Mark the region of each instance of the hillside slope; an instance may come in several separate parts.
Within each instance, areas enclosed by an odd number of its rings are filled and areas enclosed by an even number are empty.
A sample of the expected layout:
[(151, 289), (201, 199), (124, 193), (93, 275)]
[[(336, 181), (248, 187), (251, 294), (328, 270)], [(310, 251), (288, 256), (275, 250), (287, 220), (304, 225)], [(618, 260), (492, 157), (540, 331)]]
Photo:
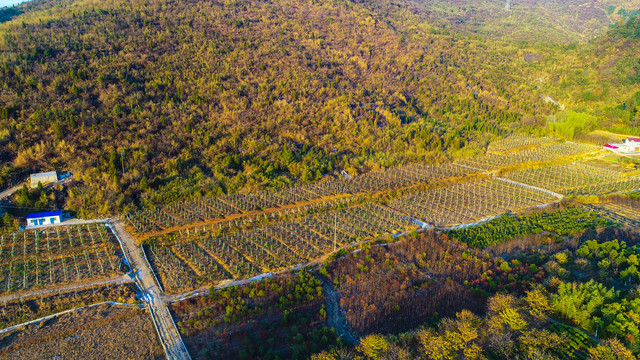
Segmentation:
[[(614, 55), (601, 56), (611, 40), (570, 48), (560, 45), (528, 45), (451, 32), (425, 22), (424, 15), (408, 5), (322, 1), (279, 0), (274, 2), (137, 0), (69, 1), (37, 0), (24, 6), (21, 13), (1, 25), (0, 87), (0, 183), (1, 187), (36, 170), (69, 169), (82, 184), (70, 192), (66, 206), (84, 216), (111, 213), (181, 198), (261, 187), (281, 187), (296, 181), (309, 181), (345, 168), (350, 173), (413, 161), (438, 161), (476, 151), (487, 136), (523, 126), (538, 129), (558, 107), (542, 99), (548, 94), (569, 105), (581, 103), (572, 96), (586, 86), (572, 75), (578, 66), (594, 86), (607, 86), (606, 96), (588, 101), (587, 106), (616, 105), (639, 88), (637, 83), (619, 83), (619, 73), (638, 71), (623, 62), (636, 56), (631, 45), (620, 46)], [(598, 70), (612, 61), (619, 68), (603, 75)]]
[(598, 0), (594, 1), (576, 0), (555, 1), (551, 0), (462, 0), (448, 1), (438, 0), (436, 1), (413, 1), (412, 4), (430, 21), (455, 30), (479, 34), (493, 38), (500, 38), (505, 40), (567, 44), (573, 42), (583, 42), (605, 34), (608, 28), (626, 20), (640, 8), (640, 0)]

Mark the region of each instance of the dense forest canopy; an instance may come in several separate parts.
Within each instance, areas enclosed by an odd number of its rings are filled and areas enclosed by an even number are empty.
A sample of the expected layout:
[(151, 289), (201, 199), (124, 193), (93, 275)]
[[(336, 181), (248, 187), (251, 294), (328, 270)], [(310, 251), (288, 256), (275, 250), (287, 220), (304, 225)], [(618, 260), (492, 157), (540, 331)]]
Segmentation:
[[(619, 10), (630, 8), (632, 2), (616, 5), (616, 14), (606, 17), (621, 22), (621, 28), (583, 44), (517, 42), (467, 30), (446, 28), (419, 6), (381, 2), (322, 1), (304, 2), (292, 0), (266, 1), (67, 1), (37, 0), (3, 12), (0, 28), (0, 160), (0, 188), (18, 182), (31, 172), (56, 169), (72, 171), (78, 183), (65, 196), (66, 207), (84, 216), (114, 213), (182, 198), (267, 187), (282, 188), (294, 182), (316, 180), (345, 168), (350, 174), (415, 161), (437, 162), (479, 152), (489, 138), (517, 129), (540, 133), (547, 131), (546, 120), (566, 121), (565, 108), (596, 119), (590, 127), (607, 127), (632, 133), (637, 122), (637, 94), (640, 84), (637, 40), (628, 28), (637, 23)], [(557, 26), (574, 29), (559, 21)]]

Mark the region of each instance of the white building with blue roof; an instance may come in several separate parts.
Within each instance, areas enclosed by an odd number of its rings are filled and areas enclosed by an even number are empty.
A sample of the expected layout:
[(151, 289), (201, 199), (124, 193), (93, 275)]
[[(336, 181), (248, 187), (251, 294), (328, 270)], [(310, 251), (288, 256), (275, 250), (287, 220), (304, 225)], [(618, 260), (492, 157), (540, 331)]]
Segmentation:
[(51, 211), (49, 212), (33, 213), (28, 215), (26, 218), (28, 227), (35, 226), (48, 225), (61, 223), (64, 217), (64, 211)]

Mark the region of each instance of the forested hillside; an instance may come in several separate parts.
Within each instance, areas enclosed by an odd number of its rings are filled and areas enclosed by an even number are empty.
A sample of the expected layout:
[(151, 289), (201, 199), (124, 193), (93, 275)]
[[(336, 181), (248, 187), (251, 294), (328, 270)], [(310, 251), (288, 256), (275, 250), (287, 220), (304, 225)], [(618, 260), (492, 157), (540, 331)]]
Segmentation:
[(413, 1), (412, 3), (430, 21), (455, 30), (481, 34), (489, 37), (506, 39), (514, 41), (568, 43), (590, 40), (604, 34), (608, 27), (614, 27), (620, 22), (624, 23), (640, 9), (640, 2), (636, 0), (598, 0), (594, 1), (576, 0), (555, 1), (551, 0), (462, 0), (444, 1)]
[[(318, 360), (355, 359), (614, 359), (636, 360), (638, 352), (638, 316), (640, 312), (637, 230), (618, 224), (613, 225), (598, 215), (577, 208), (560, 206), (556, 211), (538, 211), (516, 217), (499, 218), (478, 226), (439, 235), (427, 232), (404, 239), (397, 243), (363, 247), (360, 251), (339, 258), (319, 272), (334, 283), (352, 333), (360, 337), (357, 346), (327, 350), (311, 357)], [(477, 241), (497, 237), (508, 241), (493, 244), (481, 251), (475, 247), (488, 245)]]
[[(35, 170), (69, 169), (80, 183), (68, 193), (66, 207), (86, 216), (107, 214), (181, 198), (263, 187), (281, 188), (293, 182), (315, 180), (345, 168), (350, 174), (412, 161), (436, 162), (477, 152), (489, 138), (517, 128), (544, 133), (547, 118), (566, 106), (587, 114), (623, 104), (639, 89), (637, 39), (614, 33), (584, 45), (525, 44), (448, 30), (408, 5), (372, 2), (279, 0), (273, 2), (225, 1), (65, 1), (37, 0), (2, 12), (0, 65), (0, 187), (4, 188)], [(609, 112), (592, 123), (628, 126), (637, 115), (633, 106), (627, 115)]]

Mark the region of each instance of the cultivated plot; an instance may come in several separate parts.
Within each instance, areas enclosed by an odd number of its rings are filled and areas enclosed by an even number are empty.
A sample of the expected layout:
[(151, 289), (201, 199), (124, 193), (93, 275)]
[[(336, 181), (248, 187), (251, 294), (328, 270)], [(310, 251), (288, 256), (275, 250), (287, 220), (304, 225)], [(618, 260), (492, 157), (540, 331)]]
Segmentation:
[(365, 204), (345, 206), (310, 215), (303, 215), (297, 218), (274, 221), (269, 224), (241, 230), (231, 227), (192, 228), (188, 233), (184, 231), (153, 237), (146, 247), (151, 263), (166, 292), (186, 291), (205, 285), (213, 284), (224, 279), (237, 279), (286, 268), (295, 265), (305, 264), (346, 244), (382, 235), (409, 231), (419, 227), (404, 215), (381, 205), (369, 203)]
[(293, 205), (302, 206), (320, 201), (329, 201), (338, 196), (364, 194), (403, 188), (420, 184), (429, 184), (443, 180), (463, 177), (477, 171), (451, 164), (437, 165), (413, 164), (364, 174), (306, 184), (275, 192), (264, 191), (246, 195), (240, 193), (218, 197), (208, 197), (203, 199), (185, 202), (176, 202), (152, 209), (137, 212), (123, 216), (133, 233), (142, 234), (152, 233), (166, 229), (217, 219), (230, 218), (239, 215), (249, 215), (261, 210), (283, 208)]
[(552, 137), (539, 137), (527, 135), (519, 134), (515, 133), (508, 136), (503, 139), (491, 142), (487, 148), (488, 151), (493, 151), (497, 152), (508, 151), (515, 149), (526, 147), (535, 146), (543, 144), (550, 143), (557, 141), (557, 139)]
[(640, 224), (640, 202), (629, 199), (609, 199), (604, 202), (591, 205), (595, 208), (601, 209), (611, 214), (615, 218), (629, 222), (626, 220), (630, 220), (635, 225)]
[(490, 153), (480, 156), (462, 159), (456, 162), (458, 164), (481, 170), (490, 171), (506, 167), (528, 163), (554, 161), (574, 156), (583, 155), (600, 151), (600, 147), (594, 145), (566, 142), (564, 143), (554, 143), (539, 146), (533, 149), (512, 153), (498, 154)]
[(504, 175), (505, 178), (564, 194), (583, 195), (589, 194), (595, 195), (634, 190), (640, 188), (640, 178), (636, 176), (625, 176), (622, 172), (577, 162), (572, 163), (520, 170), (511, 172)]
[(425, 223), (439, 227), (444, 227), (472, 223), (488, 217), (494, 216), (509, 212), (516, 211), (555, 201), (558, 199), (547, 192), (540, 191), (497, 179), (492, 178), (457, 184), (447, 187), (439, 188), (408, 195), (395, 200), (389, 204), (390, 208), (408, 215)]
[(75, 282), (80, 282), (113, 277), (124, 274), (126, 270), (122, 261), (121, 250), (112, 232), (104, 224), (96, 223), (79, 225), (51, 227), (0, 236), (0, 293), (9, 293)]
[(106, 359), (110, 358), (121, 359), (165, 359), (166, 357), (148, 312), (140, 309), (136, 306), (115, 306), (104, 304), (61, 315), (57, 318), (46, 321), (39, 326), (24, 327), (0, 335), (0, 357), (6, 359)]

